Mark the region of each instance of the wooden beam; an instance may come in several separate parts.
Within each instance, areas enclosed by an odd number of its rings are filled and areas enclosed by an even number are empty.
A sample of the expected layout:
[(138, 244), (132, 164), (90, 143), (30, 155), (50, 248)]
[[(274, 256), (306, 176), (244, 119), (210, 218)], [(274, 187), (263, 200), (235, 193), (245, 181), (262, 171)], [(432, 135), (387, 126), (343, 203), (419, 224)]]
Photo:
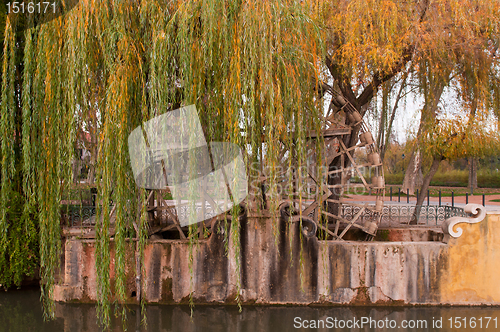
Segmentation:
[(343, 231), (339, 236), (341, 239), (345, 234), (350, 228), (359, 218), (364, 211), (365, 210), (365, 206), (358, 211), (358, 212), (353, 218), (349, 224)]
[(327, 137), (343, 136), (351, 133), (351, 129), (349, 128), (336, 128), (334, 129), (330, 129), (322, 130), (319, 136), (317, 132), (318, 131), (311, 131), (306, 135), (310, 138), (317, 138), (318, 136)]

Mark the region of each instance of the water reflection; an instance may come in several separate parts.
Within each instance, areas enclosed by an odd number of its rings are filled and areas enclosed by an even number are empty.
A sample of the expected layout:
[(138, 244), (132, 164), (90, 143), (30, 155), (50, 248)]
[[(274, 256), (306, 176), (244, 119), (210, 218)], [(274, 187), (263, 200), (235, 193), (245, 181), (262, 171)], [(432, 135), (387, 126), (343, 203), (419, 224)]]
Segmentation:
[(13, 290), (6, 292), (0, 290), (0, 332), (34, 331), (47, 332), (64, 331), (63, 320), (59, 319), (51, 322), (43, 323), (42, 313), (42, 309), (40, 301), (40, 292), (38, 288), (33, 289)]
[[(235, 306), (196, 306), (192, 317), (188, 306), (163, 306), (149, 305), (147, 309), (146, 326), (141, 323), (139, 308), (135, 306), (128, 306), (126, 326), (122, 325), (121, 319), (113, 317), (111, 331), (177, 331), (181, 332), (208, 331), (220, 332), (289, 331), (451, 331), (459, 329), (461, 331), (488, 331), (499, 330), (498, 322), (500, 314), (500, 307), (452, 307), (290, 307), (278, 307), (246, 306), (240, 314)], [(6, 291), (0, 294), (0, 331), (65, 331), (69, 332), (100, 331), (97, 324), (95, 306), (83, 304), (56, 304), (56, 320), (51, 322), (43, 322), (38, 290)], [(372, 327), (366, 324), (361, 328), (362, 321), (372, 320)], [(411, 327), (403, 328), (404, 322)], [(487, 317), (491, 317), (486, 327)], [(395, 324), (393, 329), (390, 324)], [(462, 325), (458, 329), (457, 324)]]

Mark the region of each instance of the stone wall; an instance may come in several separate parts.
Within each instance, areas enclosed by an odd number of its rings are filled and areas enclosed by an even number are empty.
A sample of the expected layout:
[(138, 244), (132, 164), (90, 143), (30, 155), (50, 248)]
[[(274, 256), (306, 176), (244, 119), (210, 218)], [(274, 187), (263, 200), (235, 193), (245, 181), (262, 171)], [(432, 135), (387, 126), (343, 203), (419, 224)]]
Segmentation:
[[(145, 252), (142, 296), (150, 303), (186, 303), (192, 291), (194, 303), (235, 303), (237, 292), (237, 273), (240, 277), (242, 303), (280, 304), (444, 304), (500, 304), (499, 272), (500, 244), (498, 240), (500, 222), (498, 214), (489, 214), (482, 223), (462, 226), (464, 233), (459, 239), (452, 238), (447, 244), (435, 241), (405, 242), (388, 242), (320, 241), (315, 237), (300, 236), (299, 223), (290, 224), (281, 219), (275, 231), (268, 218), (241, 217), (239, 267), (237, 263), (232, 237), (227, 245), (224, 241), (224, 235), (216, 232), (208, 240), (200, 240), (193, 257), (192, 274), (189, 265), (190, 248), (187, 241), (175, 240), (152, 240), (148, 242)], [(54, 292), (55, 301), (96, 301), (95, 242), (88, 240), (66, 240), (64, 248), (64, 262), (61, 274), (61, 279)], [(127, 292), (130, 302), (137, 302), (136, 276), (134, 252), (135, 243), (129, 241), (127, 258)], [(389, 234), (386, 238), (395, 238)]]

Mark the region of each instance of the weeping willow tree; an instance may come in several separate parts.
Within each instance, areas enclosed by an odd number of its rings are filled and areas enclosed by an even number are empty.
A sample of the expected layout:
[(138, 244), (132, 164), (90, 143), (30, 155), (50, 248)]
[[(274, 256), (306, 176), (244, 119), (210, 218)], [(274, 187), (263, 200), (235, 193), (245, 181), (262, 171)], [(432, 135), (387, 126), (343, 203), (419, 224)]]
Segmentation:
[[(3, 54), (0, 134), (1, 138), (0, 271), (14, 270), (13, 274), (3, 273), (1, 279), (18, 281), (31, 269), (39, 254), (42, 296), (48, 317), (53, 315), (52, 295), (61, 247), (60, 212), (61, 197), (71, 182), (71, 164), (78, 130), (84, 130), (97, 121), (98, 145), (96, 172), (98, 195), (96, 246), (97, 291), (101, 320), (109, 323), (110, 300), (125, 301), (125, 237), (138, 238), (138, 251), (142, 257), (147, 231), (145, 193), (135, 186), (128, 155), (127, 137), (133, 129), (151, 118), (184, 105), (196, 104), (207, 141), (228, 141), (238, 144), (245, 152), (246, 163), (261, 162), (275, 170), (278, 162), (277, 145), (283, 141), (290, 149), (289, 157), (304, 162), (305, 133), (312, 128), (319, 129), (321, 108), (315, 87), (319, 77), (322, 57), (320, 28), (316, 24), (317, 8), (290, 1), (112, 1), (83, 0), (65, 16), (21, 32), (12, 16), (7, 18)], [(111, 295), (110, 274), (110, 200), (115, 204), (116, 217), (114, 228), (115, 292)], [(276, 192), (276, 175), (271, 171), (269, 182), (270, 192)], [(237, 233), (240, 226), (234, 221), (230, 231)], [(277, 195), (270, 208), (277, 210)]]
[[(320, 129), (322, 109), (319, 96), (326, 93), (332, 94), (331, 108), (340, 109), (348, 102), (363, 116), (381, 84), (405, 72), (411, 61), (417, 65), (422, 58), (439, 59), (439, 50), (454, 50), (461, 45), (468, 45), (478, 37), (498, 35), (498, 3), (494, 1), (416, 1), (346, 0), (307, 2), (289, 1), (229, 1), (215, 0), (153, 1), (83, 0), (66, 15), (24, 31), (10, 17), (6, 20), (3, 49), (0, 135), (1, 140), (0, 265), (3, 283), (20, 280), (13, 277), (32, 272), (39, 256), (43, 300), (49, 316), (53, 313), (50, 299), (61, 246), (59, 216), (61, 198), (71, 182), (71, 162), (78, 130), (96, 128), (97, 147), (96, 183), (98, 187), (97, 254), (98, 297), (103, 321), (107, 323), (110, 300), (124, 301), (125, 237), (137, 238), (140, 256), (146, 241), (145, 193), (135, 186), (128, 157), (127, 138), (133, 128), (154, 117), (184, 105), (196, 104), (207, 141), (234, 142), (244, 150), (247, 165), (258, 162), (269, 166), (268, 183), (271, 200), (270, 211), (276, 212), (279, 201), (277, 178), (280, 144), (288, 148), (287, 158), (300, 170), (305, 163), (307, 131)], [(115, 204), (116, 218), (114, 227), (115, 293), (111, 295), (110, 274), (110, 200)], [(346, 137), (346, 147), (355, 145), (358, 138), (356, 130)], [(257, 177), (254, 167), (248, 167), (250, 182)], [(230, 231), (237, 235), (238, 225), (235, 220)], [(340, 166), (337, 158), (331, 166)]]
[[(15, 91), (18, 91), (22, 80), (22, 73), (18, 69), (22, 61), (22, 54), (16, 45), (23, 44), (23, 39), (9, 28), (5, 32), (5, 44), (2, 37), (2, 53), (7, 55), (3, 57), (2, 80), (0, 127), (3, 134), (0, 146), (1, 165), (0, 224), (0, 285), (7, 288), (14, 284), (19, 285), (26, 276), (33, 276), (36, 272), (39, 257), (38, 242), (38, 229), (36, 220), (38, 215), (33, 198), (24, 179), (29, 176), (29, 170), (24, 170), (22, 142), (22, 133), (24, 129), (21, 125), (24, 116), (21, 101), (17, 98), (22, 97)], [(0, 24), (5, 27), (6, 19), (5, 8), (0, 5)]]

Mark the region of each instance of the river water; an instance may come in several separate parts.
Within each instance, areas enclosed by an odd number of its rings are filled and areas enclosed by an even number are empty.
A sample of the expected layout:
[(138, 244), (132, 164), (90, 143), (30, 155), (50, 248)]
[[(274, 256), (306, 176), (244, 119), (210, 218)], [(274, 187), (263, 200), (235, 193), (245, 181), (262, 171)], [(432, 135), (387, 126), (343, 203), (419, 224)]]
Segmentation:
[[(122, 324), (122, 319), (113, 317), (111, 331), (169, 331), (190, 332), (199, 331), (242, 332), (265, 331), (273, 332), (284, 331), (500, 331), (500, 307), (403, 307), (399, 306), (381, 307), (344, 307), (252, 306), (244, 306), (241, 313), (236, 306), (195, 306), (192, 315), (189, 306), (171, 306), (149, 305), (147, 309), (145, 323), (141, 322), (140, 310), (138, 306), (128, 306), (126, 324)], [(56, 320), (48, 322), (43, 321), (38, 289), (0, 291), (0, 331), (17, 332), (39, 331), (56, 332), (61, 331), (70, 332), (98, 331), (102, 330), (97, 323), (95, 306), (87, 304), (56, 304)]]

